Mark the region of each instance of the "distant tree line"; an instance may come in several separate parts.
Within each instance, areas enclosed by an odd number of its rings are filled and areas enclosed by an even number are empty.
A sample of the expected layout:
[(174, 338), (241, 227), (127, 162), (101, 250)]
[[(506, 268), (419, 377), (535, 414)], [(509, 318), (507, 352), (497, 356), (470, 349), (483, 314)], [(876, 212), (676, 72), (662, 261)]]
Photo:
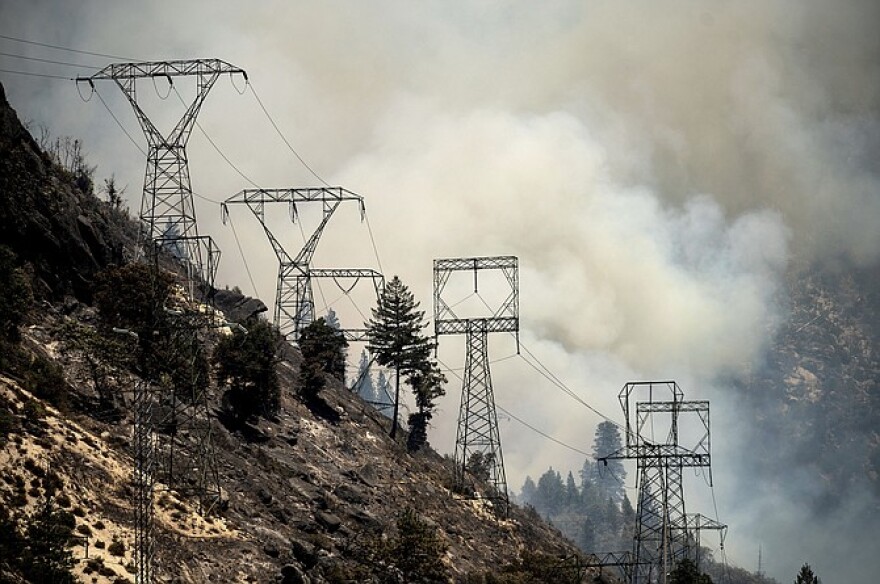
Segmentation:
[(598, 460), (618, 450), (621, 446), (620, 432), (614, 424), (606, 421), (598, 425), (595, 435), (592, 453), (594, 458), (586, 458), (577, 480), (570, 471), (564, 480), (559, 471), (550, 468), (535, 482), (531, 477), (527, 477), (521, 490), (520, 499), (524, 504), (531, 505), (538, 513), (551, 522), (586, 552), (631, 550), (635, 512), (625, 492), (626, 471), (619, 460), (609, 460), (606, 465)]

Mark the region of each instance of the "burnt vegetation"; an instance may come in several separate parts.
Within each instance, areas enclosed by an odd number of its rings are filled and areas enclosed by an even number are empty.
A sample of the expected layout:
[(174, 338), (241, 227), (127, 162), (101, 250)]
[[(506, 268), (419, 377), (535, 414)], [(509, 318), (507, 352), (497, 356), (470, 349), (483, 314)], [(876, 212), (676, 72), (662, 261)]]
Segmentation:
[[(225, 581), (245, 566), (251, 580), (334, 582), (538, 582), (538, 556), (518, 554), (526, 538), (552, 563), (574, 551), (555, 531), (514, 509), (515, 521), (505, 526), (479, 515), (444, 489), (451, 483), (451, 467), (427, 446), (426, 430), (445, 379), (429, 356), (432, 349), (417, 302), (400, 282), (390, 288), (401, 311), (377, 314), (372, 338), (384, 361), (397, 368), (418, 404), (405, 433), (343, 386), (346, 339), (321, 318), (304, 331), (296, 350), (237, 292), (224, 291), (231, 310), (248, 312), (237, 327), (205, 326), (189, 315), (199, 313), (198, 301), (184, 295), (172, 261), (163, 257), (156, 266), (124, 260), (135, 247), (138, 228), (127, 217), (115, 178), (106, 179), (100, 201), (82, 142), (39, 136), (48, 153), (24, 130), (5, 101), (0, 104), (0, 281), (5, 293), (0, 308), (0, 373), (11, 380), (0, 383), (0, 447), (20, 462), (36, 447), (46, 459), (0, 478), (0, 582), (76, 582), (78, 575), (126, 582), (131, 573), (131, 480), (111, 476), (110, 459), (130, 460), (132, 386), (140, 381), (185, 400), (207, 398), (222, 484), (235, 493), (213, 507), (213, 514), (201, 519), (204, 539), (190, 538), (183, 551), (169, 540), (174, 529), (192, 529), (193, 499), (158, 497), (157, 554), (166, 570), (176, 570), (196, 554), (203, 570)], [(387, 336), (395, 318), (408, 325), (406, 338)], [(200, 323), (199, 334), (179, 333)], [(84, 558), (85, 543), (91, 544), (91, 557)], [(68, 488), (76, 480), (76, 498)]]

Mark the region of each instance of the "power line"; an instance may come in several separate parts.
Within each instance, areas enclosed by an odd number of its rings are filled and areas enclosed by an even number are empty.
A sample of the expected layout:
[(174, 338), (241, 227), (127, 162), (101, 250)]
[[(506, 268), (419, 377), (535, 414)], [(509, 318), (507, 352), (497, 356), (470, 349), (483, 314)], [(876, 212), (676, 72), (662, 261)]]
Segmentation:
[[(601, 412), (584, 400), (571, 389), (563, 382), (526, 347), (524, 343), (520, 343), (521, 348), (540, 366), (540, 368), (521, 355), (520, 356), (526, 363), (551, 383), (570, 397), (600, 417), (614, 425), (621, 430), (625, 429), (622, 425)], [(479, 292), (473, 293), (478, 297), (487, 309), (492, 310), (489, 305)]]
[(368, 232), (373, 250), (376, 258), (378, 267), (380, 272), (384, 273), (384, 271), (376, 243), (370, 223), (369, 216), (364, 209), (364, 218), (367, 226)]
[[(584, 400), (557, 378), (548, 370), (546, 372), (520, 354), (522, 360), (564, 393), (580, 404), (588, 409), (606, 421), (610, 422), (618, 428), (623, 429), (622, 425), (607, 416), (592, 406)], [(521, 345), (523, 349), (545, 369), (547, 368), (523, 345)]]
[(109, 54), (80, 50), (67, 47), (34, 41), (6, 35), (0, 34), (0, 39), (2, 39), (38, 46), (69, 52), (80, 54), (103, 57), (113, 59), (118, 59), (131, 61), (135, 61), (135, 59)]
[(234, 223), (230, 214), (228, 219), (233, 232), (234, 238), (245, 268), (246, 273), (253, 289), (255, 298), (259, 296), (253, 277), (242, 248)]
[(53, 60), (10, 53), (0, 51), (0, 56), (44, 63), (73, 67), (88, 69), (96, 69), (98, 66), (87, 65)]
[(496, 407), (504, 413), (528, 428), (555, 443), (580, 454), (590, 457), (590, 454), (578, 448), (561, 441), (546, 433), (526, 422), (508, 410), (496, 403)]
[[(512, 413), (496, 403), (496, 408), (528, 428), (540, 435), (566, 448), (583, 455), (588, 456), (592, 455), (576, 447), (570, 445), (552, 436), (530, 424)], [(442, 366), (444, 370), (450, 373), (461, 381), (463, 381), (462, 376), (458, 374), (456, 370), (450, 367), (440, 359), (436, 359)], [(500, 360), (506, 359), (511, 357), (506, 357)]]
[[(230, 167), (246, 181), (256, 188), (261, 189), (262, 187), (254, 181), (247, 175), (236, 165), (232, 162), (207, 133), (198, 121), (194, 122), (202, 134), (221, 157)], [(186, 103), (183, 99), (176, 87), (173, 84), (171, 87), (183, 106), (186, 107)]]
[(98, 96), (99, 100), (115, 122), (136, 148), (146, 157), (146, 152), (142, 149), (140, 145), (132, 136), (111, 109), (97, 89), (93, 89), (94, 94)]
[(282, 132), (266, 108), (259, 96), (254, 89), (253, 84), (249, 84), (251, 91), (260, 107), (267, 118), (282, 140), (288, 148), (305, 168), (318, 180), (328, 187), (332, 186), (320, 176), (316, 172), (293, 147), (289, 141)]
[(32, 72), (23, 71), (6, 69), (0, 69), (0, 73), (5, 73), (22, 75), (36, 77), (44, 78), (57, 79), (68, 81), (72, 80), (72, 77), (66, 77), (57, 75), (36, 73)]

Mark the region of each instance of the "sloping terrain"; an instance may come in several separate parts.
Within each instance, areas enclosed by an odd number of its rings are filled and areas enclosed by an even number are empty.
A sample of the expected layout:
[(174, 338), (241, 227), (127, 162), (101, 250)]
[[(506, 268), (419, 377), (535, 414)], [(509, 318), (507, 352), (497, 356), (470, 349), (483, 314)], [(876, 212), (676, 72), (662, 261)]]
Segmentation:
[[(197, 512), (197, 502), (159, 484), (155, 496), (155, 567), (160, 582), (402, 582), (386, 543), (402, 536), (397, 523), (407, 509), (415, 510), (419, 528), (441, 545), (445, 578), (481, 583), (481, 574), (538, 554), (550, 569), (576, 554), (575, 547), (533, 513), (514, 507), (507, 518), (497, 514), (489, 503), (460, 498), (450, 491), (451, 465), (428, 448), (412, 455), (405, 447), (405, 436), (393, 441), (388, 437), (389, 421), (331, 377), (321, 393), (322, 408), (307, 407), (298, 396), (299, 352), (287, 346), (280, 368), (281, 410), (277, 416), (230, 430), (220, 422), (220, 392), (213, 386), (206, 420), (212, 431), (221, 498), (206, 516)], [(132, 371), (75, 340), (100, 336), (97, 312), (92, 305), (97, 275), (110, 265), (123, 263), (134, 251), (138, 229), (125, 213), (94, 197), (89, 179), (56, 166), (20, 124), (0, 89), (0, 244), (11, 249), (33, 288), (34, 302), (14, 344), (4, 345), (11, 356), (0, 379), (0, 507), (21, 533), (47, 499), (73, 516), (75, 573), (83, 582), (133, 582), (133, 527), (132, 390), (137, 380)], [(223, 290), (216, 296), (231, 317), (260, 308), (260, 302)], [(25, 582), (20, 575), (0, 560), (0, 581)], [(184, 448), (195, 439), (183, 432), (179, 439)]]

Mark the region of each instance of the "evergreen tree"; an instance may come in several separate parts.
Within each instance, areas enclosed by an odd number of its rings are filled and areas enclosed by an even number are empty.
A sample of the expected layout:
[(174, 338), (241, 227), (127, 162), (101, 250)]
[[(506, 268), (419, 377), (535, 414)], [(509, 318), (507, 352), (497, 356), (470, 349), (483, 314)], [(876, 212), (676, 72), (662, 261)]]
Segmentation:
[[(430, 353), (434, 346), (433, 342), (421, 332), (427, 327), (423, 311), (418, 310), (419, 304), (405, 285), (395, 276), (385, 287), (379, 299), (377, 308), (372, 310), (373, 317), (365, 324), (368, 331), (368, 347), (380, 365), (393, 367), (395, 374), (394, 411), (392, 419), (391, 438), (396, 437), (400, 400), (400, 381), (402, 375), (410, 382), (423, 383), (428, 375), (433, 382), (439, 378), (431, 373), (437, 366), (431, 367)], [(431, 393), (423, 390), (423, 394)]]
[(328, 308), (327, 314), (324, 318), (327, 325), (337, 330), (341, 330), (341, 326), (338, 318), (335, 312), (332, 308)]
[(537, 488), (533, 480), (530, 476), (527, 476), (521, 489), (520, 500), (525, 504), (534, 506), (534, 502), (537, 494)]
[(682, 559), (669, 574), (668, 583), (671, 584), (713, 584), (712, 579), (707, 575), (700, 573), (694, 562), (689, 559)]
[(437, 583), (444, 583), (449, 581), (448, 570), (443, 562), (448, 547), (439, 534), (438, 529), (420, 518), (417, 512), (411, 508), (406, 508), (397, 519), (397, 535), (386, 543), (381, 553), (382, 559), (392, 564), (398, 569), (406, 582)]
[(570, 506), (576, 504), (580, 498), (580, 494), (571, 471), (569, 471), (566, 482), (566, 506)]
[(385, 415), (390, 418), (392, 417), (394, 403), (391, 396), (392, 390), (391, 385), (388, 381), (384, 371), (380, 370), (377, 381), (375, 392), (377, 408)]
[(557, 515), (565, 504), (565, 488), (559, 472), (554, 471), (551, 466), (539, 479), (537, 486), (536, 509), (548, 518)]
[(818, 578), (813, 572), (809, 564), (805, 563), (800, 570), (795, 581), (795, 584), (820, 584), (820, 580)]
[(0, 287), (3, 291), (3, 300), (0, 304), (0, 341), (10, 341), (17, 342), (19, 338), (19, 329), (33, 300), (31, 287), (22, 269), (17, 265), (18, 261), (14, 252), (5, 246), (0, 246)]
[(344, 349), (349, 345), (340, 331), (328, 325), (323, 318), (319, 318), (301, 331), (298, 343), (303, 357), (300, 373), (302, 384), (302, 391), (305, 399), (314, 399), (325, 383), (324, 375), (329, 374), (341, 381), (344, 375), (345, 361)]
[(215, 349), (212, 360), (217, 367), (218, 384), (228, 388), (224, 395), (224, 404), (237, 423), (241, 424), (256, 415), (274, 415), (280, 407), (280, 388), (276, 367), (280, 360), (279, 351), (283, 340), (278, 330), (269, 322), (255, 317), (245, 323), (248, 333), (237, 330), (231, 334), (222, 338)]
[(373, 383), (372, 376), (370, 370), (370, 358), (365, 348), (362, 352), (360, 362), (358, 367), (357, 380), (355, 388), (355, 392), (363, 399), (368, 402), (375, 405), (378, 401), (377, 399), (376, 388)]
[(72, 541), (72, 534), (76, 519), (69, 513), (56, 508), (53, 503), (51, 497), (47, 497), (41, 507), (29, 517), (24, 540), (24, 547), (21, 551), (21, 569), (29, 581), (39, 584), (74, 584), (77, 580), (71, 572), (74, 564), (73, 555), (69, 548)]
[(593, 448), (593, 457), (598, 463), (593, 481), (607, 496), (611, 496), (616, 504), (623, 500), (626, 475), (625, 468), (620, 460), (613, 460), (601, 461), (599, 460), (614, 453), (621, 449), (622, 443), (619, 428), (613, 423), (609, 421), (603, 421), (598, 426), (595, 433)]
[(435, 405), (435, 400), (446, 394), (443, 388), (446, 378), (435, 363), (427, 360), (423, 365), (421, 370), (417, 371), (411, 375), (408, 381), (412, 386), (418, 411), (410, 415), (408, 419), (410, 431), (408, 446), (411, 451), (417, 450), (427, 442), (427, 423), (432, 418)]
[(173, 314), (167, 310), (175, 283), (173, 274), (141, 263), (131, 263), (120, 267), (111, 267), (98, 275), (95, 296), (96, 305), (103, 324), (108, 329), (112, 327), (124, 328), (137, 333), (139, 349), (137, 358), (139, 373), (156, 384), (168, 385), (168, 379), (180, 397), (192, 399), (206, 389), (209, 381), (209, 362), (202, 342), (194, 334), (182, 334), (190, 324), (180, 325), (180, 316)]

